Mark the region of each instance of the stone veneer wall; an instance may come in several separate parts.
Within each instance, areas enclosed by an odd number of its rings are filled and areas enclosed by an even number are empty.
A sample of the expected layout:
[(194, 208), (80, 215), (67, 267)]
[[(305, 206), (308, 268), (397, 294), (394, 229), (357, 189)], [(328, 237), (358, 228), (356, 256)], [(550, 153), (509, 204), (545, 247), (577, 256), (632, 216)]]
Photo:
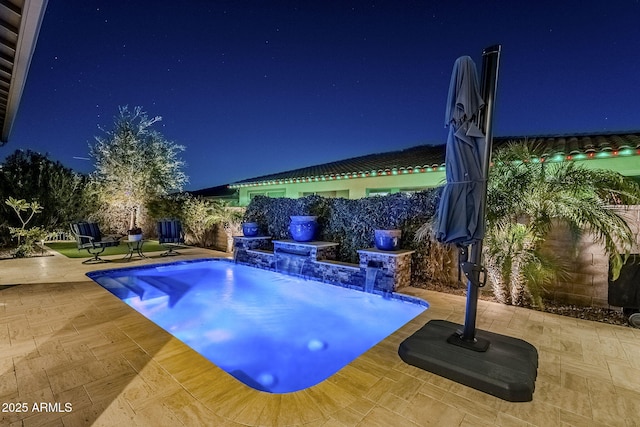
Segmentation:
[(260, 268), (271, 270), (275, 270), (275, 258), (273, 254), (273, 245), (270, 238), (265, 237), (259, 238), (234, 237), (234, 260), (239, 263), (250, 265), (253, 265)]
[(269, 270), (281, 271), (288, 274), (312, 278), (354, 289), (363, 290), (365, 287), (366, 271), (370, 261), (381, 262), (381, 268), (374, 287), (374, 292), (382, 293), (409, 285), (411, 278), (411, 255), (413, 251), (402, 251), (388, 252), (371, 249), (359, 251), (361, 260), (359, 265), (335, 261), (337, 244), (328, 242), (316, 242), (302, 243), (291, 241), (272, 241), (267, 237), (257, 237), (253, 238), (238, 236), (234, 238), (234, 258), (235, 262)]
[(371, 249), (367, 250), (359, 250), (359, 266), (362, 271), (366, 271), (371, 262), (381, 263), (381, 267), (382, 277), (378, 279), (381, 281), (380, 287), (383, 289), (391, 289), (396, 290), (411, 284), (411, 255), (414, 251), (403, 250), (392, 252), (381, 251), (376, 249)]
[[(558, 302), (587, 306), (608, 307), (608, 277), (609, 261), (602, 245), (594, 243), (592, 235), (586, 234), (579, 240), (576, 253), (571, 254), (571, 240), (567, 229), (561, 226), (556, 226), (545, 243), (546, 247), (563, 256), (570, 265), (568, 277), (547, 289), (551, 297)], [(623, 216), (636, 236), (636, 244), (631, 253), (640, 253), (640, 205), (616, 208), (616, 212)]]

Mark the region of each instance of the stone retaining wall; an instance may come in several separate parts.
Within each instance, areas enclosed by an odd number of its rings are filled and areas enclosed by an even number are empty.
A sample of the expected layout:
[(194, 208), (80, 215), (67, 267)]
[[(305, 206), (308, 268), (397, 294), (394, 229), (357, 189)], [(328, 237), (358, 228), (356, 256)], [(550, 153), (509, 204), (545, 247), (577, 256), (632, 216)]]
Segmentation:
[[(414, 251), (382, 251), (372, 248), (365, 250), (359, 251), (361, 260), (359, 265), (335, 261), (338, 244), (329, 242), (319, 242), (271, 241), (270, 237), (247, 237), (239, 236), (234, 238), (234, 258), (235, 262), (260, 268), (272, 270), (291, 275), (305, 277), (354, 289), (365, 290), (367, 269), (374, 268), (378, 270), (374, 276), (372, 291), (381, 294), (409, 285), (411, 272), (411, 255)], [(375, 262), (373, 268), (371, 262)]]

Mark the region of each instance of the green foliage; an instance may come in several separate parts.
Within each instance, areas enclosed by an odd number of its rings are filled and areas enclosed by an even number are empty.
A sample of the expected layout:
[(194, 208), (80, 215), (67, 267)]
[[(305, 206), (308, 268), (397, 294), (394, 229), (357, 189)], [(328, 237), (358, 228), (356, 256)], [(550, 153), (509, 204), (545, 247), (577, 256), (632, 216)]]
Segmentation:
[(243, 216), (243, 211), (237, 208), (229, 206), (229, 204), (223, 201), (220, 201), (220, 208), (216, 215), (216, 223), (220, 224), (226, 236), (227, 245), (226, 246), (226, 252), (233, 252), (233, 234), (240, 234), (241, 230), (241, 224)]
[(48, 232), (40, 227), (34, 227), (27, 229), (11, 227), (9, 229), (12, 236), (17, 237), (19, 243), (13, 255), (14, 257), (19, 258), (28, 257), (34, 253), (34, 246), (36, 242), (43, 241), (48, 236)]
[(431, 219), (437, 206), (437, 190), (426, 190), (411, 195), (399, 193), (353, 200), (338, 198), (325, 198), (318, 196), (309, 196), (297, 199), (256, 196), (247, 207), (244, 216), (244, 222), (257, 222), (261, 233), (277, 239), (291, 239), (289, 232), (290, 215), (312, 215), (318, 217), (319, 230), (316, 239), (339, 243), (338, 256), (340, 261), (355, 263), (359, 261), (357, 250), (374, 247), (374, 229), (402, 229), (401, 248), (416, 250), (412, 267), (412, 280), (417, 284), (429, 281), (443, 282), (447, 281), (445, 268), (440, 263), (436, 269), (432, 256), (443, 256), (443, 252), (433, 241), (419, 242), (414, 238), (420, 226)]
[(191, 196), (187, 193), (176, 193), (168, 195), (155, 197), (149, 200), (146, 206), (148, 215), (156, 221), (163, 218), (176, 218), (182, 220), (183, 218), (183, 203), (186, 198)]
[[(14, 211), (18, 217), (22, 225), (23, 230), (28, 222), (29, 223), (33, 219), (34, 215), (41, 212), (43, 208), (38, 201), (27, 202), (26, 200), (22, 199), (19, 200), (12, 197), (9, 197), (5, 202), (5, 204), (11, 207)], [(26, 219), (22, 217), (22, 212), (27, 212), (28, 216)]]
[[(8, 227), (12, 237), (17, 237), (18, 247), (14, 254), (15, 257), (24, 257), (30, 255), (33, 251), (33, 246), (36, 241), (43, 240), (47, 234), (45, 230), (40, 227), (36, 227), (26, 228), (27, 224), (33, 219), (35, 215), (41, 212), (43, 208), (37, 201), (28, 202), (23, 199), (18, 200), (10, 196), (5, 202), (6, 205), (10, 206), (18, 217), (21, 223), (21, 227)], [(23, 212), (27, 214), (23, 219)]]
[[(32, 225), (37, 225), (49, 230), (59, 228), (67, 230), (69, 222), (78, 218), (84, 217), (87, 211), (87, 205), (84, 193), (87, 177), (74, 172), (57, 161), (52, 161), (45, 155), (31, 151), (17, 150), (7, 157), (0, 171), (0, 199), (5, 200), (9, 197), (13, 197), (17, 199), (36, 200), (46, 208), (33, 218)], [(0, 207), (0, 216), (3, 220), (1, 226), (21, 226), (7, 205), (3, 204)]]
[(147, 218), (146, 205), (151, 199), (177, 191), (181, 191), (188, 178), (182, 170), (185, 163), (178, 157), (184, 147), (168, 141), (158, 132), (150, 127), (161, 120), (160, 117), (149, 118), (139, 106), (130, 111), (126, 106), (119, 108), (119, 114), (115, 119), (113, 130), (105, 131), (107, 137), (97, 137), (94, 145), (90, 147), (90, 154), (95, 160), (95, 171), (91, 176), (91, 190), (95, 198), (99, 219), (113, 231), (123, 231), (128, 229), (131, 211), (136, 208), (138, 215), (136, 223), (147, 229), (152, 227)]
[(186, 230), (192, 235), (198, 245), (203, 246), (207, 246), (208, 240), (208, 233), (215, 224), (219, 222), (219, 213), (223, 206), (219, 202), (198, 197), (189, 197), (184, 201), (183, 210), (184, 225)]
[(195, 242), (195, 244), (205, 247), (209, 245), (212, 229), (214, 225), (223, 221), (226, 216), (224, 203), (220, 201), (202, 198), (193, 196), (188, 193), (178, 193), (153, 199), (147, 204), (150, 217), (156, 220), (163, 218), (175, 218), (180, 219), (185, 230)]
[(573, 162), (544, 163), (530, 160), (539, 157), (536, 147), (524, 142), (512, 144), (495, 152), (488, 185), (487, 224), (485, 254), (496, 297), (501, 302), (519, 305), (529, 301), (539, 305), (542, 286), (564, 270), (559, 264), (543, 253), (543, 244), (554, 223), (565, 223), (574, 236), (574, 242), (585, 232), (590, 232), (611, 258), (615, 278), (622, 264), (621, 252), (629, 251), (635, 240), (633, 233), (623, 218), (612, 209), (611, 204), (636, 204), (640, 199), (640, 186), (635, 182), (613, 171), (588, 169)]

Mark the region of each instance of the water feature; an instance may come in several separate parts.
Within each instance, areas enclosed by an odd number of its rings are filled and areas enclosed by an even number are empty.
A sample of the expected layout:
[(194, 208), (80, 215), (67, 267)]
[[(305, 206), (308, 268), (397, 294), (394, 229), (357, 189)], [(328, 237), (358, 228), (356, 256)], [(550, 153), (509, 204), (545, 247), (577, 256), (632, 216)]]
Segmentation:
[(307, 280), (219, 260), (200, 260), (157, 265), (89, 272), (88, 276), (136, 310), (239, 380), (256, 389), (274, 393), (286, 393), (310, 387), (326, 379), (426, 309), (427, 305), (424, 301), (405, 296), (386, 300), (380, 296), (311, 280)]
[(367, 293), (372, 293), (374, 289), (378, 274), (382, 271), (382, 265), (383, 265), (381, 261), (369, 261), (366, 268), (365, 281), (364, 291)]
[(277, 248), (274, 253), (275, 255), (275, 270), (281, 273), (302, 275), (304, 266), (310, 255), (310, 251), (306, 250), (300, 250)]

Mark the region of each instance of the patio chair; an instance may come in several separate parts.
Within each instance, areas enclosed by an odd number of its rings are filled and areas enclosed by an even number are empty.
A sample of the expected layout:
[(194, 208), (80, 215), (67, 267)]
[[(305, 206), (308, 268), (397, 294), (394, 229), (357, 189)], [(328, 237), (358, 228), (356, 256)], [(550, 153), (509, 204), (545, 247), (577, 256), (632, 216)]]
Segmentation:
[(81, 221), (83, 222), (71, 223), (71, 230), (76, 239), (78, 250), (86, 249), (94, 257), (82, 262), (84, 264), (88, 263), (111, 262), (98, 257), (107, 247), (118, 246), (120, 241), (112, 237), (105, 237), (104, 239), (97, 223)]
[(175, 251), (174, 248), (184, 245), (184, 234), (180, 220), (172, 219), (165, 219), (157, 222), (157, 227), (158, 241), (167, 251), (161, 254), (161, 256), (170, 256), (179, 255), (179, 252)]

